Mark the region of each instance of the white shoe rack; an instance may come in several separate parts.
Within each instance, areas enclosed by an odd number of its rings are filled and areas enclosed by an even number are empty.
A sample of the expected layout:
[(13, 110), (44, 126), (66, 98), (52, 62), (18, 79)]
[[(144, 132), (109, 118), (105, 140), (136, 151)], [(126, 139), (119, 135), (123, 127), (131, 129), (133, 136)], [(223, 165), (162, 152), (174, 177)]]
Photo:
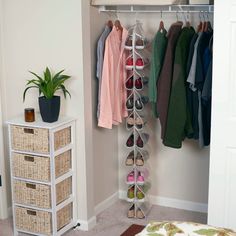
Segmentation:
[[(137, 109), (135, 105), (137, 99), (141, 99), (142, 96), (144, 96), (144, 88), (145, 86), (144, 81), (145, 75), (147, 71), (148, 66), (147, 53), (145, 53), (145, 44), (146, 44), (141, 24), (139, 21), (133, 27), (129, 29), (129, 38), (132, 38), (132, 47), (126, 48), (128, 52), (128, 58), (133, 58), (133, 66), (126, 67), (128, 76), (126, 82), (133, 76), (133, 88), (128, 90), (127, 100), (133, 96), (133, 109), (128, 109), (129, 115), (126, 121), (126, 127), (129, 132), (126, 141), (126, 147), (128, 150), (127, 155), (125, 161), (129, 155), (132, 151), (134, 154), (134, 164), (131, 166), (124, 165), (128, 168), (126, 177), (127, 191), (127, 201), (129, 204), (128, 211), (134, 204), (134, 218), (139, 218), (140, 214), (136, 214), (140, 210), (143, 214), (143, 218), (145, 218), (150, 210), (151, 206), (148, 199), (147, 193), (151, 186), (149, 180), (148, 182), (149, 171), (147, 167), (148, 153), (146, 146), (148, 141), (148, 137), (146, 137), (145, 126), (146, 123), (143, 115), (144, 113), (145, 105), (142, 101), (142, 109)], [(136, 158), (139, 152), (142, 156), (145, 165), (141, 166), (136, 165)], [(144, 184), (139, 184), (137, 179), (139, 171), (143, 174), (144, 178)], [(130, 184), (127, 180), (128, 175), (134, 170), (134, 182)], [(142, 83), (142, 89), (137, 89), (135, 85), (135, 81), (141, 77)], [(137, 118), (142, 119), (143, 123), (141, 130), (136, 126), (135, 122)], [(134, 135), (133, 146), (129, 147), (127, 146), (127, 142), (129, 138), (132, 134)], [(136, 46), (136, 41), (141, 38), (144, 40), (144, 48)], [(137, 67), (136, 62), (138, 58), (142, 58), (144, 62), (144, 67)], [(134, 198), (132, 199), (128, 198), (128, 193), (130, 188), (134, 188)], [(144, 144), (142, 148), (138, 147), (137, 140), (140, 136)], [(131, 128), (128, 125), (128, 119), (133, 116), (134, 124)], [(140, 190), (144, 195), (144, 199), (138, 199), (137, 194)]]

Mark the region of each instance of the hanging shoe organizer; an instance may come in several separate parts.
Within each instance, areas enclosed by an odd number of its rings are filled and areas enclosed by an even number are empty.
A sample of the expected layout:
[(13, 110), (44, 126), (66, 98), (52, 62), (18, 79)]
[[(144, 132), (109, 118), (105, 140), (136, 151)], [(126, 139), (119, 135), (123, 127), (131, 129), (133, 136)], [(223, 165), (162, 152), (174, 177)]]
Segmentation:
[(128, 137), (125, 144), (128, 151), (126, 158), (125, 164), (128, 168), (126, 177), (127, 189), (127, 202), (129, 202), (128, 212), (127, 214), (129, 218), (138, 218), (140, 219), (145, 218), (150, 208), (147, 193), (150, 187), (148, 180), (149, 170), (145, 167), (148, 157), (148, 153), (145, 149), (149, 136), (145, 131), (146, 121), (144, 117), (143, 112), (148, 101), (147, 97), (144, 96), (144, 86), (147, 80), (145, 76), (145, 72), (148, 67), (149, 62), (147, 54), (145, 52), (146, 42), (142, 28), (141, 23), (137, 22), (136, 25), (129, 29), (129, 34), (125, 44), (125, 48), (128, 52), (128, 56), (126, 60), (126, 69), (128, 75), (125, 84), (128, 94), (126, 104), (126, 108), (129, 113), (129, 115), (126, 121), (126, 127), (129, 132)]

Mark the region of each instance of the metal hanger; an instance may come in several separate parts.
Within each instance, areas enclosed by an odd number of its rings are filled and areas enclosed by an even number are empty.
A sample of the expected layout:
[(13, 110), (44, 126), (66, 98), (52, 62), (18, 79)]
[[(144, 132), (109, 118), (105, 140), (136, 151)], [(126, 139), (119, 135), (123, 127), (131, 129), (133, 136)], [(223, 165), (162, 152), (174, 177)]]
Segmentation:
[(189, 10), (186, 14), (186, 27), (190, 28), (191, 27), (190, 20), (190, 15)]
[(164, 29), (165, 31), (164, 23), (162, 19), (163, 18), (162, 11), (161, 12), (161, 21), (160, 22), (158, 31), (162, 33), (163, 33)]

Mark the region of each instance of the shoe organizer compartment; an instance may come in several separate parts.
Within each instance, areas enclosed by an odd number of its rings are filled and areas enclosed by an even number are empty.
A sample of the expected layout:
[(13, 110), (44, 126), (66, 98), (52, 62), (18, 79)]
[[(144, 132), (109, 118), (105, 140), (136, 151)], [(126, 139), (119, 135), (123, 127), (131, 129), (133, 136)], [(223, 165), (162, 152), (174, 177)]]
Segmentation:
[(137, 132), (137, 140), (135, 142), (136, 146), (140, 149), (143, 149), (144, 147), (148, 142), (149, 138), (149, 134), (145, 133)]
[[(49, 133), (48, 129), (40, 128), (35, 128), (13, 125), (11, 126), (12, 140), (12, 148), (17, 151), (34, 152), (36, 153), (49, 154), (50, 149), (49, 146)], [(62, 129), (55, 133), (54, 138), (54, 147), (55, 151), (68, 145), (71, 141), (71, 127), (67, 127), (69, 128)]]
[(127, 201), (130, 202), (134, 202), (135, 198), (135, 185), (130, 185), (132, 186), (129, 186), (127, 193)]
[[(39, 184), (23, 181), (18, 180), (14, 180), (13, 182), (14, 194), (14, 202), (18, 204), (27, 205), (35, 207), (43, 208), (47, 209), (51, 208), (51, 188), (49, 185)], [(72, 178), (70, 177), (61, 182), (56, 185), (56, 201), (57, 205), (68, 198), (72, 193)]]
[(132, 50), (133, 48), (132, 34), (131, 36), (130, 34), (127, 38), (127, 39), (125, 43), (125, 49), (128, 50)]
[[(50, 161), (49, 157), (45, 157), (32, 155), (27, 155), (14, 152), (15, 153), (12, 153), (13, 162), (12, 160), (13, 168), (13, 176), (27, 179), (36, 180), (44, 182), (49, 182), (50, 180)], [(58, 177), (68, 172), (71, 168), (71, 150), (69, 150), (55, 157), (55, 173), (56, 177)]]
[[(45, 235), (51, 235), (52, 233), (52, 217), (51, 213), (46, 211), (34, 210), (30, 208), (19, 207), (15, 207), (15, 218), (17, 230), (19, 230)], [(71, 203), (66, 206), (57, 212), (57, 229), (58, 231), (71, 222), (73, 216), (72, 213), (72, 207), (73, 207), (72, 203)]]
[(132, 92), (128, 97), (126, 101), (126, 107), (127, 111), (132, 111), (134, 107), (134, 95)]
[(134, 166), (138, 168), (139, 166), (139, 168), (144, 166), (149, 157), (148, 151), (144, 150), (138, 150), (136, 151), (136, 155), (134, 155), (134, 151), (133, 150), (129, 152), (128, 152), (125, 159), (125, 165), (128, 167), (132, 167)]
[(133, 90), (134, 85), (134, 81), (133, 74), (130, 74), (127, 79), (125, 83), (125, 86), (126, 90)]
[(129, 185), (137, 184), (140, 185), (144, 185), (145, 183), (145, 174), (140, 170), (138, 170), (134, 168), (134, 169), (130, 171), (126, 177), (126, 184)]
[(135, 204), (131, 204), (128, 211), (127, 216), (129, 218), (134, 218), (135, 216)]
[(126, 70), (133, 70), (134, 68), (134, 61), (131, 53), (127, 58), (126, 61), (126, 65), (125, 66)]
[(134, 147), (134, 132), (132, 132), (129, 136), (126, 142), (126, 146), (127, 148), (131, 148)]
[(144, 126), (146, 123), (147, 122), (143, 120), (143, 116), (142, 118), (138, 113), (134, 112), (132, 112), (132, 114), (131, 112), (126, 120), (126, 126), (127, 130), (130, 130), (134, 128), (134, 127), (139, 130), (142, 130)]

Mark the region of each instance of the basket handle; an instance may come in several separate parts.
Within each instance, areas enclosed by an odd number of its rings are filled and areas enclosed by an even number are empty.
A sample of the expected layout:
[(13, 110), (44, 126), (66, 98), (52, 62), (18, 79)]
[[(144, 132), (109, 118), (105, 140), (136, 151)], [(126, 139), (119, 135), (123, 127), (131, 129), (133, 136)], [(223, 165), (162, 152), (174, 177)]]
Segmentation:
[(34, 162), (34, 157), (30, 156), (24, 156), (24, 160), (30, 162)]
[(27, 211), (28, 216), (29, 215), (36, 216), (37, 214), (37, 212), (36, 211), (28, 210)]
[(36, 184), (34, 184), (26, 183), (26, 186), (27, 188), (36, 189)]
[(34, 134), (34, 129), (26, 128), (24, 128), (24, 133), (30, 134)]

